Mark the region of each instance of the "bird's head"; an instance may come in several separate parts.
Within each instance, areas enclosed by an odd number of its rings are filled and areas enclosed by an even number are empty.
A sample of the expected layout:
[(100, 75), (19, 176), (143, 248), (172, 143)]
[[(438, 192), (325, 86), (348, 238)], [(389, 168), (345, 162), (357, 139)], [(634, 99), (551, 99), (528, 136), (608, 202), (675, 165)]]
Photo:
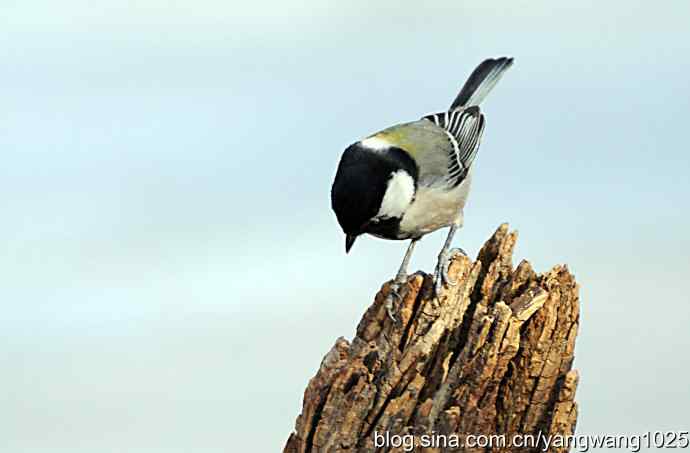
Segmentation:
[(331, 192), (331, 203), (339, 223), (346, 236), (346, 252), (349, 252), (357, 237), (365, 232), (395, 239), (402, 216), (415, 197), (418, 169), (412, 157), (402, 149), (392, 146), (384, 146), (378, 142), (374, 143), (369, 139), (354, 144), (347, 148), (341, 158)]

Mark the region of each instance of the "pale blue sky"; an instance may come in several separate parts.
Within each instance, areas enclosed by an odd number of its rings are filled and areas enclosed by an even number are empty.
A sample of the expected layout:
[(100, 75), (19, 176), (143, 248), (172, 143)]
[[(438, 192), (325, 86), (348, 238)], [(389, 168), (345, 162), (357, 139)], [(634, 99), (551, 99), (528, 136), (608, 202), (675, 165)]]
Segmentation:
[[(300, 410), (303, 388), (338, 335), (349, 337), (380, 284), (395, 273), (405, 244), (365, 238), (345, 257), (343, 238), (329, 205), (330, 184), (342, 149), (367, 133), (447, 107), (475, 64), (489, 56), (512, 55), (517, 61), (484, 105), (488, 120), (464, 227), (454, 241), (473, 255), (501, 221), (521, 231), (515, 261), (527, 257), (540, 272), (557, 263), (568, 263), (582, 286), (582, 322), (575, 363), (581, 372), (579, 433), (638, 432), (660, 429), (687, 429), (690, 305), (685, 284), (690, 272), (688, 119), (690, 115), (688, 2), (441, 2), (411, 10), (397, 2), (138, 2), (92, 1), (7, 1), (0, 9), (0, 234), (5, 240), (0, 259), (0, 328), (5, 333), (0, 352), (0, 449), (9, 452), (176, 452), (277, 451), (282, 447)], [(423, 239), (410, 268), (432, 269), (444, 232)]]

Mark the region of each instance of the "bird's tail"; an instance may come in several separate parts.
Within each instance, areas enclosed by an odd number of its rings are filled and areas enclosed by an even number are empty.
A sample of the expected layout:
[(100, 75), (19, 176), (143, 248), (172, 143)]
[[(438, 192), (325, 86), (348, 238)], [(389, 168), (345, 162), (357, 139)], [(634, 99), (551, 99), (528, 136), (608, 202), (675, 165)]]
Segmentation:
[(451, 111), (458, 109), (479, 105), (500, 79), (504, 73), (513, 64), (513, 58), (502, 57), (495, 59), (487, 59), (477, 66), (465, 83), (449, 109)]

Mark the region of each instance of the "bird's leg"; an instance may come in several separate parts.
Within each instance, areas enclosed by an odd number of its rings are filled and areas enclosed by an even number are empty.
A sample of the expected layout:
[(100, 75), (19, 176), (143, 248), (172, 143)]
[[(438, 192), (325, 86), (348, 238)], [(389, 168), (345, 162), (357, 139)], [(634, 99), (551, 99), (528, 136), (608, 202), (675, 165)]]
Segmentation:
[(407, 268), (416, 243), (420, 239), (416, 238), (411, 240), (399, 269), (393, 282), (390, 288), (390, 290), (385, 302), (385, 307), (391, 320), (395, 321), (394, 310), (394, 299), (402, 300), (402, 295), (400, 294), (400, 290), (407, 281)]
[(459, 224), (455, 223), (450, 228), (444, 245), (438, 257), (438, 261), (435, 272), (435, 292), (438, 297), (443, 284), (453, 286), (457, 284), (457, 281), (450, 280), (448, 273), (449, 264), (453, 256), (457, 253), (467, 256), (464, 250), (460, 248), (450, 250), (450, 246), (455, 233), (459, 227)]

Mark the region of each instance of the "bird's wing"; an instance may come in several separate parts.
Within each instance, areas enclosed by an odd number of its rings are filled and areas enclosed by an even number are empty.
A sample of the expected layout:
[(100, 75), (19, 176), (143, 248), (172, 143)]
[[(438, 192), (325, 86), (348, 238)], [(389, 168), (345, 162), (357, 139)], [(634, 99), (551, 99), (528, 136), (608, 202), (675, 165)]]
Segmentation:
[(455, 187), (465, 179), (478, 151), (485, 123), (484, 117), (477, 105), (465, 109), (429, 115), (422, 119), (432, 123), (444, 132), (450, 144), (447, 154), (448, 158), (448, 171), (447, 178), (451, 187)]
[(424, 186), (437, 186), (451, 189), (464, 180), (477, 152), (484, 125), (484, 118), (477, 107), (425, 116), (420, 120), (394, 126), (374, 134), (371, 138), (376, 138), (405, 150), (416, 162), (419, 170), (418, 183)]

